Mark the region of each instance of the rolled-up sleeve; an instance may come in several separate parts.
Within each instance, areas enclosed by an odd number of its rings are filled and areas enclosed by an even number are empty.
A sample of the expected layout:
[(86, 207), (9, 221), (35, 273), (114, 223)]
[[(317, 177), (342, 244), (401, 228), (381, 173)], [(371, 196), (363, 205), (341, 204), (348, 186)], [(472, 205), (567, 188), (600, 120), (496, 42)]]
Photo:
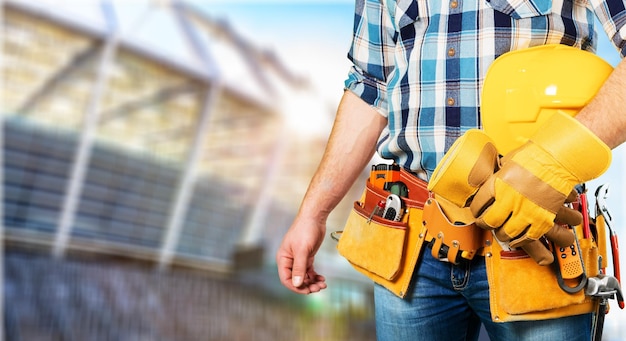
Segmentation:
[(611, 1), (591, 0), (590, 2), (597, 17), (607, 35), (619, 52), (622, 58), (626, 57), (626, 4), (622, 1)]
[(356, 0), (352, 43), (348, 56), (353, 65), (345, 82), (345, 88), (353, 92), (367, 103), (376, 108), (378, 112), (387, 117), (388, 113), (387, 104), (387, 82), (394, 69), (394, 54), (396, 35), (392, 20), (386, 7), (377, 0)]

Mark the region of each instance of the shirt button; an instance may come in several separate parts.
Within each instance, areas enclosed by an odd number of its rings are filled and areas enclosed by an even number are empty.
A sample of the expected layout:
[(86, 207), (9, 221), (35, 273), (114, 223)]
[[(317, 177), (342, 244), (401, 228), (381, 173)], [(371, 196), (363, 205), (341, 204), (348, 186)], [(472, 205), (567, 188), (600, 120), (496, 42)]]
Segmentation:
[(456, 9), (458, 6), (458, 1), (453, 0), (452, 2), (451, 0), (450, 6), (451, 8)]
[(452, 106), (456, 103), (455, 102), (454, 98), (450, 97), (447, 100), (447, 104), (448, 106)]
[(449, 48), (447, 53), (449, 57), (451, 57), (455, 56), (456, 51), (455, 50), (454, 48)]

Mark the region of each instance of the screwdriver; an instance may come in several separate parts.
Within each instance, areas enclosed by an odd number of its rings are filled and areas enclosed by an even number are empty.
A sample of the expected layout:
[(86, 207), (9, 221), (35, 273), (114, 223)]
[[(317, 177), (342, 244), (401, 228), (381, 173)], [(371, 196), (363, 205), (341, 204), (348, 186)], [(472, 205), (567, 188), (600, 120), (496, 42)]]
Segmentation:
[(377, 205), (373, 210), (368, 219), (367, 223), (370, 223), (374, 215), (382, 215), (382, 213), (384, 210), (386, 202), (385, 200), (380, 200), (377, 204)]

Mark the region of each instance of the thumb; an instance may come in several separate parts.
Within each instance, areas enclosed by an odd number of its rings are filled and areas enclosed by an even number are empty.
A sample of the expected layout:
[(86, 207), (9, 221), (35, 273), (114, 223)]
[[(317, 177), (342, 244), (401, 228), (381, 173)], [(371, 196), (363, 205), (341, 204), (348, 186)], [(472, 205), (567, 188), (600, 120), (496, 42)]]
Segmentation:
[(292, 285), (295, 287), (299, 287), (303, 284), (305, 275), (307, 271), (308, 265), (307, 266), (309, 254), (305, 251), (299, 251), (294, 254), (293, 266), (292, 271)]

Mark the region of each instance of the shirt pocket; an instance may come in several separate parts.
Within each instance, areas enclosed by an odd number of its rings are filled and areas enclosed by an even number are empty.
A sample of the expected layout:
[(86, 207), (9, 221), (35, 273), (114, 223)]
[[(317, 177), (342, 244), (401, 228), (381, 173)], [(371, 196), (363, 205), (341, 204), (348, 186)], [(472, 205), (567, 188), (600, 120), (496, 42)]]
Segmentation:
[(485, 0), (490, 7), (497, 11), (508, 15), (515, 19), (520, 19), (533, 17), (546, 15), (552, 13), (552, 0)]
[(389, 1), (388, 6), (390, 5), (389, 12), (393, 14), (393, 18), (395, 27), (399, 31), (403, 28), (419, 20), (420, 15), (424, 15), (427, 12), (422, 8), (424, 5), (419, 3), (424, 0), (399, 0), (395, 1)]

